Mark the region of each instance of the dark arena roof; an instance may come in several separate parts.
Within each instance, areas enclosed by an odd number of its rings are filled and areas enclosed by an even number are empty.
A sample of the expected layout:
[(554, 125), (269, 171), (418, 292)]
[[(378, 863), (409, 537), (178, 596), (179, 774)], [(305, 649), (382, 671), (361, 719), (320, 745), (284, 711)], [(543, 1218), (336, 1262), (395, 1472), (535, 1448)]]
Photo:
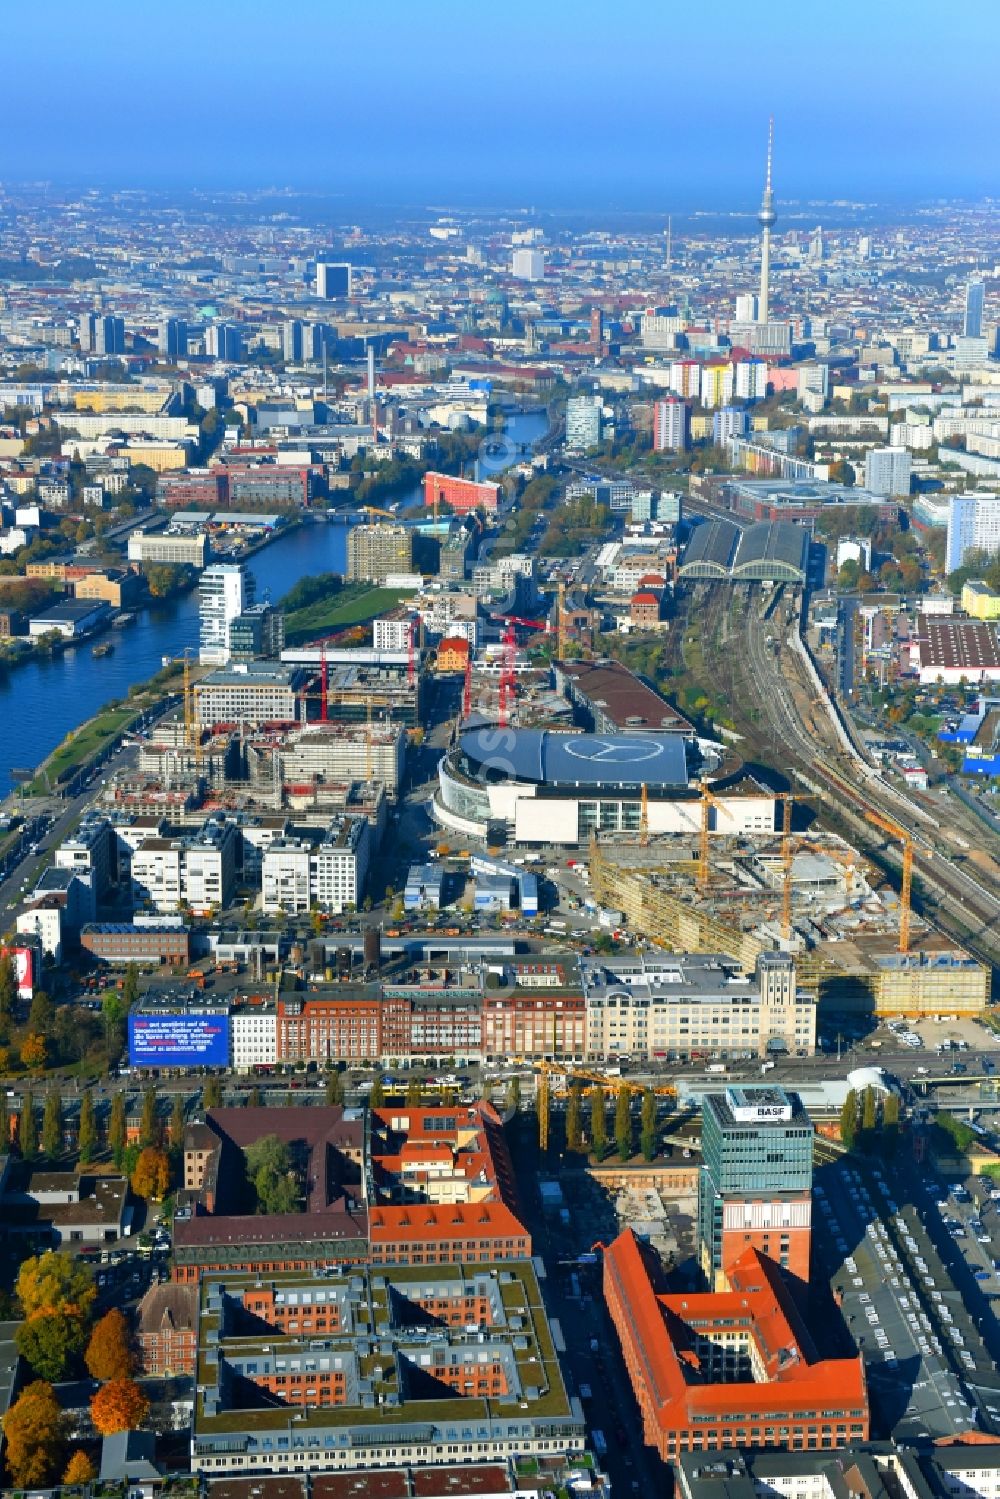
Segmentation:
[(741, 529), (727, 520), (710, 520), (697, 525), (690, 539), (677, 575), (690, 580), (746, 582), (759, 581), (804, 583), (807, 568), (809, 536), (804, 528), (790, 521), (761, 522)]
[(685, 740), (678, 734), (571, 734), (540, 730), (490, 727), (462, 734), (459, 746), (475, 777), (492, 781), (511, 780), (557, 787), (637, 787), (645, 784), (651, 789), (686, 789), (689, 783)]
[(734, 523), (720, 518), (701, 522), (695, 527), (685, 550), (683, 562), (678, 570), (679, 576), (707, 580), (728, 578), (740, 539), (740, 528)]

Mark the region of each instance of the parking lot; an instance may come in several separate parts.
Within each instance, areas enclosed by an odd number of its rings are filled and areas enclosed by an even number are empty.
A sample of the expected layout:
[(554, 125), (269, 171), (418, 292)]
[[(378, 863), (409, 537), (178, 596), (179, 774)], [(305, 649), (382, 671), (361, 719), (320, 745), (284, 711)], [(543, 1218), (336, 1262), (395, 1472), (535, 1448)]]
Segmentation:
[[(942, 1194), (934, 1183), (878, 1166), (841, 1161), (817, 1174), (814, 1240), (849, 1330), (866, 1362), (877, 1430), (883, 1435), (911, 1438), (952, 1436), (977, 1426), (992, 1428), (1000, 1409), (1000, 1383), (987, 1341), (992, 1331), (981, 1312), (989, 1309), (972, 1269), (956, 1278), (955, 1260), (937, 1199)], [(976, 1266), (985, 1276), (988, 1252), (974, 1237)], [(988, 1283), (1000, 1292), (991, 1257)]]

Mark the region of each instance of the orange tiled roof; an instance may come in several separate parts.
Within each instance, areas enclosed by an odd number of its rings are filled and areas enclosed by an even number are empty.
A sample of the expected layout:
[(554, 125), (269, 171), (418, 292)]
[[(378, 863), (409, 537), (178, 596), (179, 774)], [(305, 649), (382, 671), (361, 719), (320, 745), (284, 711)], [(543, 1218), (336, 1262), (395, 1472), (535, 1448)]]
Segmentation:
[[(748, 1248), (729, 1271), (731, 1291), (675, 1295), (658, 1295), (643, 1250), (631, 1230), (626, 1230), (605, 1250), (605, 1271), (617, 1300), (626, 1307), (627, 1335), (661, 1429), (684, 1429), (698, 1416), (700, 1423), (766, 1416), (779, 1408), (791, 1415), (827, 1408), (868, 1411), (866, 1385), (861, 1358), (819, 1360), (785, 1286), (778, 1267), (753, 1248)], [(759, 1356), (767, 1381), (711, 1383), (703, 1378), (693, 1339), (719, 1326), (744, 1327)]]

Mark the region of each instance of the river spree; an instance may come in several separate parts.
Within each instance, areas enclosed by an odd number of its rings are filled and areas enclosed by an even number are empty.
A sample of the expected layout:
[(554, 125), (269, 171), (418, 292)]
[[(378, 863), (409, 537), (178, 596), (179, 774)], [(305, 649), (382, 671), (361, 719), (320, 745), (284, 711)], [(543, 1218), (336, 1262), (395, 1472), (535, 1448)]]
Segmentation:
[[(97, 659), (92, 654), (92, 641), (73, 647), (56, 657), (36, 660), (12, 670), (0, 686), (0, 796), (11, 790), (11, 767), (35, 768), (75, 728), (112, 699), (124, 698), (130, 688), (157, 673), (165, 656), (177, 657), (187, 646), (198, 651), (198, 595), (196, 589), (180, 598), (142, 610), (133, 626), (100, 637), (115, 644), (113, 653)], [(257, 596), (277, 602), (303, 575), (346, 571), (346, 525), (342, 522), (307, 523), (278, 538), (248, 561), (257, 583)], [(512, 444), (533, 443), (544, 434), (547, 424), (543, 412), (512, 415), (504, 430)], [(410, 508), (421, 495), (420, 487), (402, 497), (400, 509)], [(488, 454), (482, 462), (482, 477), (487, 477), (492, 465)]]

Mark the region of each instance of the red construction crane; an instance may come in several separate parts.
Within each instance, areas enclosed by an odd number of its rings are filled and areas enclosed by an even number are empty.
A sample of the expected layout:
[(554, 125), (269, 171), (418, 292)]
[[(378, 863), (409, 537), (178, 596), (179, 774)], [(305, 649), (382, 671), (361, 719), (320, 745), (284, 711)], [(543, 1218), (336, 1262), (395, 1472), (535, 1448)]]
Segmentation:
[(502, 638), (503, 652), (503, 661), (499, 684), (499, 708), (498, 719), (500, 727), (507, 727), (508, 710), (516, 692), (516, 637), (514, 628), (515, 620), (509, 616)]

